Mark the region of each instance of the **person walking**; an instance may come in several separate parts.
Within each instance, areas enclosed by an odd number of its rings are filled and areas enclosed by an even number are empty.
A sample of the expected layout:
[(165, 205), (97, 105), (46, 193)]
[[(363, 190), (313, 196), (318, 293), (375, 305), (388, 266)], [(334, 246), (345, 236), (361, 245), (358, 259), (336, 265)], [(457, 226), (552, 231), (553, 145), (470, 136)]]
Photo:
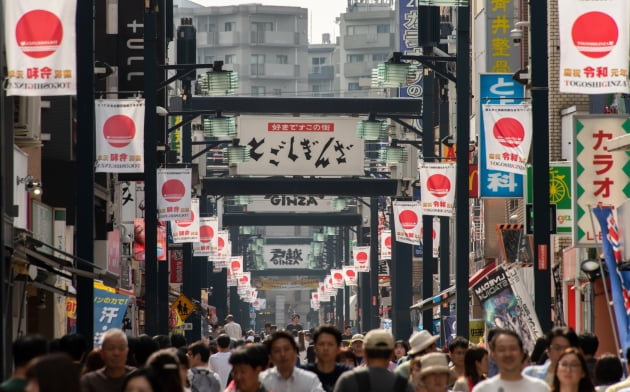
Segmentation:
[(237, 340), (241, 339), (243, 335), (242, 334), (242, 330), (241, 325), (234, 321), (233, 315), (228, 314), (225, 319), (226, 324), (224, 326), (225, 333), (232, 339)]
[(555, 366), (554, 377), (552, 383), (552, 390), (560, 392), (593, 392), (595, 389), (589, 375), (587, 364), (582, 354), (575, 348), (572, 347), (567, 349), (559, 355), (556, 368)]
[(316, 359), (315, 363), (310, 363), (304, 366), (304, 369), (314, 372), (318, 377), (323, 387), (326, 392), (332, 392), (337, 381), (344, 372), (352, 370), (351, 367), (335, 362), (340, 349), (342, 340), (342, 336), (339, 330), (333, 325), (327, 324), (317, 327), (314, 333), (314, 348)]
[(106, 331), (102, 336), (101, 355), (104, 363), (104, 367), (98, 370), (84, 374), (81, 379), (81, 388), (82, 392), (120, 392), (126, 376), (136, 369), (126, 365), (128, 351), (129, 351), (126, 334), (120, 329), (114, 328)]

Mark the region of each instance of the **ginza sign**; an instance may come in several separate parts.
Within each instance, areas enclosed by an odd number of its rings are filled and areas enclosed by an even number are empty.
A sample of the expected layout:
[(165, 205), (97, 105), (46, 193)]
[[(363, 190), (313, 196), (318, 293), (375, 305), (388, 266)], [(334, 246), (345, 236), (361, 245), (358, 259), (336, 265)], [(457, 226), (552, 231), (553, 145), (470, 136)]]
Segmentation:
[(301, 269), (308, 268), (308, 255), (310, 252), (310, 244), (271, 244), (269, 245), (264, 245), (264, 256), (267, 269)]
[(364, 141), (355, 136), (357, 118), (323, 117), (239, 116), (239, 136), (241, 145), (248, 145), (251, 149), (249, 162), (236, 164), (236, 175), (260, 175), (343, 176), (364, 175)]

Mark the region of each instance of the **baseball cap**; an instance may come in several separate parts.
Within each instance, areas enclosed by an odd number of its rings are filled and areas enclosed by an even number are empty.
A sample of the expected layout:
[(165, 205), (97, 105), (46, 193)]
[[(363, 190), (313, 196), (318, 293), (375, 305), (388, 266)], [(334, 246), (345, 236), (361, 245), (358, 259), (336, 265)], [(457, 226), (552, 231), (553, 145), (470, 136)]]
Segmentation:
[(365, 335), (364, 342), (364, 348), (367, 350), (394, 350), (394, 340), (392, 335), (387, 331), (383, 329), (375, 329), (370, 331)]
[(362, 334), (356, 333), (358, 334), (354, 334), (351, 339), (351, 343), (356, 341), (360, 341), (363, 342), (364, 340), (364, 335)]

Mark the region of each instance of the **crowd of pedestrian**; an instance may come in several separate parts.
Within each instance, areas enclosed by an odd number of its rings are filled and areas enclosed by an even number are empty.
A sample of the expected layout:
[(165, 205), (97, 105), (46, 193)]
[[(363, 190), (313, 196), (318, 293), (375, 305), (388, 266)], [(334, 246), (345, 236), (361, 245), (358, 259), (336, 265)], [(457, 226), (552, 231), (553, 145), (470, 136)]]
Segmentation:
[(100, 348), (87, 352), (87, 339), (77, 334), (69, 334), (50, 343), (40, 336), (32, 335), (20, 337), (13, 344), (14, 371), (12, 375), (0, 385), (0, 392), (292, 392), (365, 392), (376, 391), (435, 392), (453, 391), (470, 392), (594, 392), (616, 392), (630, 389), (630, 379), (623, 379), (626, 371), (619, 356), (608, 354), (596, 357), (598, 338), (589, 333), (578, 335), (569, 327), (556, 327), (539, 340), (531, 356), (527, 354), (519, 334), (509, 329), (490, 329), (484, 345), (472, 345), (465, 337), (454, 337), (446, 347), (438, 348), (438, 337), (426, 331), (415, 332), (406, 340), (396, 340), (387, 330), (375, 329), (363, 334), (353, 332), (350, 326), (342, 331), (328, 323), (307, 331), (299, 322), (299, 315), (294, 315), (289, 325), (282, 329), (267, 324), (262, 332), (243, 331), (229, 314), (223, 327), (213, 339), (188, 343), (182, 334), (129, 337), (121, 329), (110, 329), (103, 334)]

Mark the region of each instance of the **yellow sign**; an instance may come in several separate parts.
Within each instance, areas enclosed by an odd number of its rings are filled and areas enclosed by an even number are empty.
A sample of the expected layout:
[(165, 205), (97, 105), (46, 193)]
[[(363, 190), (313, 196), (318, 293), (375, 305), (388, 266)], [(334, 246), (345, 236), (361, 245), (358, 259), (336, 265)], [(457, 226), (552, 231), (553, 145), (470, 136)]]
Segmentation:
[(194, 310), (194, 306), (190, 299), (183, 295), (180, 295), (173, 303), (170, 308), (176, 311), (182, 321), (184, 321), (192, 314)]

